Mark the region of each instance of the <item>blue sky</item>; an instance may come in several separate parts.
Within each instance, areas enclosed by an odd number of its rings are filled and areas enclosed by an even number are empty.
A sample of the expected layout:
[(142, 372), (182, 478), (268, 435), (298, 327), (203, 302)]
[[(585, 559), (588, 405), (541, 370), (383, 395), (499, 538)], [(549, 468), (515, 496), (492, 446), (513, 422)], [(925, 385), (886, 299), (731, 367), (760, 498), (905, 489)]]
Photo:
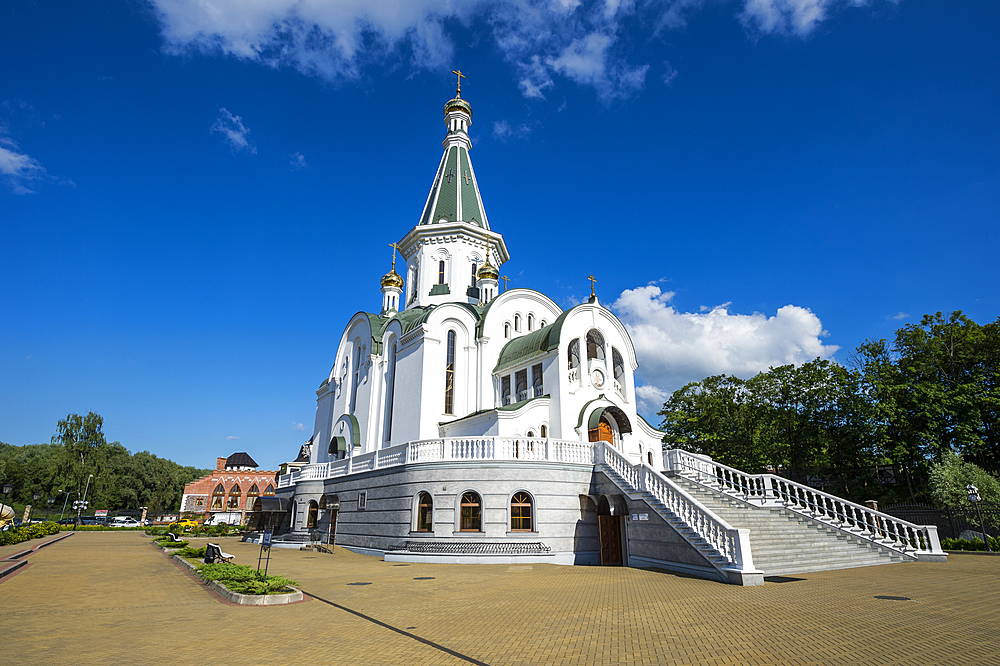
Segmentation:
[(502, 268), (514, 286), (535, 287), (567, 308), (588, 294), (587, 274), (596, 274), (599, 297), (627, 322), (639, 355), (643, 410), (650, 418), (670, 390), (718, 371), (750, 375), (770, 365), (824, 357), (842, 361), (867, 337), (886, 337), (926, 313), (959, 309), (982, 324), (1000, 315), (997, 260), (1000, 186), (1000, 4), (993, 2), (786, 0), (551, 0), (262, 2), (159, 0), (154, 2), (6, 3), (0, 14), (0, 441), (17, 444), (49, 441), (58, 420), (71, 412), (100, 412), (109, 439), (190, 465), (212, 466), (215, 456), (245, 450), (267, 469), (293, 457), (314, 426), (315, 389), (328, 373), (343, 326), (354, 312), (380, 308), (379, 277), (389, 268), (389, 247), (417, 221), (440, 156), (441, 106), (454, 92), (453, 68), (468, 73), (462, 93), (474, 106), (473, 159), (491, 225), (504, 235), (513, 259)]

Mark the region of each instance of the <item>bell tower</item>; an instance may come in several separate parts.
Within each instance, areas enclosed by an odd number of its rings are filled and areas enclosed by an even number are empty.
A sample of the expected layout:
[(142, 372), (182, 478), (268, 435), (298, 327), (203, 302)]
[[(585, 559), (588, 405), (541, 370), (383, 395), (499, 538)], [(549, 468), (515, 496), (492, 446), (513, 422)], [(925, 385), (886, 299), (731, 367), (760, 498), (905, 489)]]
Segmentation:
[(442, 143), (444, 151), (429, 194), (419, 221), (397, 245), (407, 264), (405, 307), (454, 302), (480, 303), (479, 268), (487, 266), (486, 257), (491, 248), (498, 266), (508, 260), (509, 256), (503, 237), (490, 229), (475, 173), (469, 155), (471, 143), (468, 133), (473, 113), (471, 105), (460, 96), (462, 75), (456, 71), (460, 81), (455, 97), (444, 105), (444, 117), (447, 133)]

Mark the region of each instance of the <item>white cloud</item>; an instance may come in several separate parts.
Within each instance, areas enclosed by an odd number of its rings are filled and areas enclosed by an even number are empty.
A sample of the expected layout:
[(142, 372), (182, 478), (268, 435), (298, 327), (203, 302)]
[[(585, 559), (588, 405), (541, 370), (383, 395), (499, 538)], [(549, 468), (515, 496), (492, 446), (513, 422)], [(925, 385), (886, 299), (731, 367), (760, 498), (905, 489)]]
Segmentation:
[(664, 61), (665, 70), (662, 79), (665, 85), (671, 85), (674, 80), (679, 74), (677, 70), (673, 67), (669, 61)]
[(299, 152), (290, 155), (290, 165), (295, 169), (303, 169), (308, 167), (308, 163), (307, 163), (304, 155)]
[(528, 137), (531, 133), (531, 129), (528, 125), (523, 123), (518, 125), (513, 126), (506, 120), (502, 120), (493, 123), (493, 137), (498, 140), (505, 143), (511, 138), (523, 139)]
[(901, 311), (896, 314), (891, 316), (892, 319), (897, 320), (901, 320), (905, 319), (910, 318), (911, 315), (907, 313)]
[(305, 431), (306, 429), (303, 423), (300, 423), (292, 422), (292, 429), (296, 431)]
[(788, 304), (771, 316), (757, 313), (749, 315), (731, 314), (724, 304), (699, 313), (678, 312), (670, 304), (674, 292), (662, 292), (655, 284), (624, 291), (612, 306), (619, 315), (629, 332), (639, 360), (639, 372), (646, 386), (636, 388), (642, 409), (652, 413), (658, 410), (669, 393), (689, 382), (718, 374), (730, 374), (746, 378), (774, 366), (803, 363), (819, 357), (828, 358), (838, 350), (837, 346), (823, 344), (822, 339), (826, 334), (818, 317), (806, 308)]
[[(479, 18), (488, 25), (494, 46), (512, 67), (524, 97), (542, 99), (546, 90), (556, 85), (552, 74), (559, 74), (580, 85), (593, 87), (604, 100), (630, 96), (643, 87), (648, 64), (627, 62), (629, 54), (615, 44), (649, 42), (663, 29), (683, 29), (689, 16), (709, 0), (425, 0), (225, 0), (153, 0), (166, 50), (171, 53), (200, 52), (257, 61), (271, 67), (288, 67), (332, 81), (357, 80), (365, 68), (397, 63), (405, 53), (412, 69), (438, 71), (453, 67), (455, 30)], [(836, 5), (863, 5), (869, 0), (727, 0), (742, 7), (738, 19), (754, 32), (808, 36)], [(630, 30), (639, 32), (621, 40)]]
[(210, 132), (217, 132), (221, 133), (234, 151), (246, 151), (252, 154), (256, 154), (256, 148), (247, 138), (250, 130), (243, 125), (242, 118), (231, 113), (225, 107), (220, 107), (218, 117), (211, 127)]
[(812, 33), (821, 22), (827, 18), (832, 8), (839, 3), (857, 7), (869, 4), (869, 0), (745, 0), (743, 10), (739, 16), (745, 26), (765, 34), (793, 35), (799, 37), (806, 37)]
[[(29, 194), (35, 192), (27, 186), (30, 183), (46, 176), (46, 171), (38, 161), (25, 153), (21, 152), (17, 143), (8, 137), (0, 136), (0, 174), (15, 194)], [(4, 131), (5, 127), (0, 127), (0, 131)]]
[(227, 436), (226, 439), (229, 440), (237, 440), (241, 438), (237, 436), (236, 436)]

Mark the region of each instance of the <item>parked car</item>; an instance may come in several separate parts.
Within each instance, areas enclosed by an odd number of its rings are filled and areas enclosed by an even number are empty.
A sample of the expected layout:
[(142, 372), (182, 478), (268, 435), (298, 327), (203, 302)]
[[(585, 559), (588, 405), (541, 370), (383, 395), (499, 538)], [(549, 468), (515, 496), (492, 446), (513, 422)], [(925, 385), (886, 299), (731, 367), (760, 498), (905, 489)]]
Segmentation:
[(186, 519), (177, 521), (177, 524), (184, 528), (192, 528), (200, 526), (197, 521), (189, 519)]
[(132, 517), (121, 516), (117, 516), (112, 518), (109, 524), (110, 527), (137, 527), (141, 526), (140, 522), (136, 519)]

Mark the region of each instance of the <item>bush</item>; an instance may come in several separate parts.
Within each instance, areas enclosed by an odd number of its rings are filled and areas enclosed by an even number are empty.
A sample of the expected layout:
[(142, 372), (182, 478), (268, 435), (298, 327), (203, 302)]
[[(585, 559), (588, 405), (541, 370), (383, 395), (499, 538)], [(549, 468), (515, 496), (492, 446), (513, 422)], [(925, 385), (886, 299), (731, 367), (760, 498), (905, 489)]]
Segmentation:
[(58, 533), (61, 527), (55, 521), (45, 521), (41, 523), (34, 523), (17, 528), (8, 531), (0, 532), (0, 546), (17, 544), (35, 538)]
[(196, 548), (192, 548), (189, 546), (184, 546), (177, 552), (174, 554), (187, 558), (195, 558), (202, 559), (205, 557), (206, 547)]
[(960, 507), (969, 505), (965, 488), (968, 483), (976, 484), (983, 502), (1000, 503), (1000, 482), (987, 472), (973, 463), (965, 462), (961, 456), (946, 450), (940, 463), (932, 465), (929, 475), (929, 480), (932, 487), (931, 496), (938, 506)]
[(288, 586), (299, 584), (281, 576), (267, 576), (265, 581), (262, 575), (251, 567), (229, 563), (219, 563), (202, 566), (198, 571), (198, 575), (206, 580), (217, 581), (232, 591), (239, 593), (257, 595), (278, 594), (286, 592)]
[(155, 543), (159, 546), (163, 548), (173, 549), (176, 548), (183, 548), (188, 546), (189, 542), (187, 541), (174, 542), (169, 540), (156, 540)]
[[(970, 551), (986, 551), (985, 543), (979, 539), (970, 540), (946, 538), (941, 540), (942, 549), (947, 550)], [(1000, 552), (1000, 537), (989, 537), (990, 545), (994, 552)]]

